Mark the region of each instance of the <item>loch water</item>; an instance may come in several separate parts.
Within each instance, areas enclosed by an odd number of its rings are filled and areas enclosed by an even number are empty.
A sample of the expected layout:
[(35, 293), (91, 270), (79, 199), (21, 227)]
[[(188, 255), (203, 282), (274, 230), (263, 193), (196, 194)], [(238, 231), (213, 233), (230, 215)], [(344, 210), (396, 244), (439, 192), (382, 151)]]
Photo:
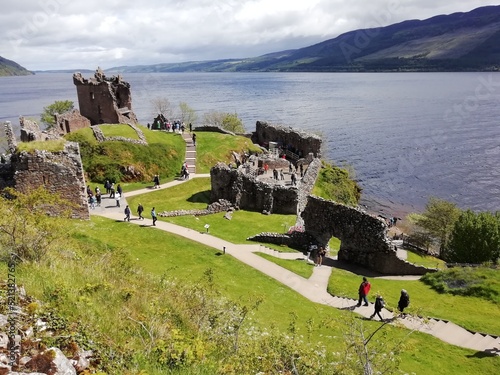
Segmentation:
[[(151, 102), (155, 98), (168, 98), (174, 108), (181, 102), (187, 102), (202, 117), (203, 113), (213, 110), (238, 113), (248, 131), (253, 131), (258, 120), (284, 125), (320, 134), (324, 140), (324, 157), (351, 170), (363, 189), (363, 203), (371, 210), (390, 215), (422, 210), (430, 196), (446, 199), (465, 209), (500, 211), (500, 73), (485, 72), (481, 73), (175, 73), (125, 74), (123, 79), (131, 84), (134, 111), (143, 125), (151, 121), (155, 112)], [(18, 116), (38, 117), (44, 107), (58, 100), (77, 100), (71, 73), (39, 73), (33, 76), (0, 78), (0, 121), (10, 120), (18, 130)], [(90, 77), (91, 73), (83, 73), (84, 77)]]

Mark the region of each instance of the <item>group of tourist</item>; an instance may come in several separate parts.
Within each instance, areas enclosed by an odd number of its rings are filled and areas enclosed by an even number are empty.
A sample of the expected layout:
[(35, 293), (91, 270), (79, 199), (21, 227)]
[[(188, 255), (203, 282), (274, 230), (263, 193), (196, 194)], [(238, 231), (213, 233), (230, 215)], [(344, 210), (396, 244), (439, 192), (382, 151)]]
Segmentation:
[[(185, 123), (179, 120), (171, 121), (167, 119), (161, 113), (153, 120), (153, 124), (147, 124), (147, 128), (153, 130), (164, 130), (169, 132), (182, 133), (187, 129)], [(192, 124), (189, 124), (189, 129), (191, 133), (192, 130)]]
[[(364, 276), (362, 282), (358, 289), (358, 300), (357, 307), (361, 306), (362, 302), (364, 302), (363, 306), (370, 306), (367, 297), (369, 292), (371, 288), (371, 284)], [(374, 311), (370, 318), (371, 319), (377, 315), (382, 322), (384, 320), (380, 314), (382, 310), (385, 306), (385, 302), (381, 294), (377, 293), (374, 305)], [(406, 316), (403, 312), (405, 308), (409, 306), (410, 298), (408, 292), (404, 289), (402, 289), (398, 303), (398, 309), (402, 316)]]
[[(91, 209), (94, 209), (101, 206), (102, 198), (102, 194), (98, 186), (95, 187), (95, 192), (91, 189), (89, 185), (87, 185), (86, 192), (88, 200), (89, 205)], [(114, 198), (116, 201), (116, 206), (120, 208), (120, 199), (122, 195), (122, 188), (120, 184), (117, 185), (115, 190), (115, 184), (110, 182), (109, 180), (106, 180), (104, 187), (106, 191), (106, 194), (109, 194), (109, 198)]]

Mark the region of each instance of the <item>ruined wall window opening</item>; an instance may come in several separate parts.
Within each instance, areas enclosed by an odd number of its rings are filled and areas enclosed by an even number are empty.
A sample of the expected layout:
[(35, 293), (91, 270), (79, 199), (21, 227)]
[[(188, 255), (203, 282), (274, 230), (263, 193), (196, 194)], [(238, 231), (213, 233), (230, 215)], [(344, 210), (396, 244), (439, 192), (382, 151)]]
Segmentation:
[(95, 99), (94, 92), (90, 92), (90, 99), (93, 100)]

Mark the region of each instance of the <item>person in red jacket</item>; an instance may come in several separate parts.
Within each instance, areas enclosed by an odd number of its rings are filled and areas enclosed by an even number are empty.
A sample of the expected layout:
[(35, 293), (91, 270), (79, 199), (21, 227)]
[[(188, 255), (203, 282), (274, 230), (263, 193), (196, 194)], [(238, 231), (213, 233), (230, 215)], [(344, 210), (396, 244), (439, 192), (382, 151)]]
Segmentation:
[(369, 304), (367, 298), (367, 296), (370, 290), (371, 286), (371, 284), (367, 281), (366, 277), (363, 277), (363, 281), (360, 285), (358, 292), (359, 296), (357, 307), (361, 306), (362, 301), (364, 301), (364, 306), (368, 306)]

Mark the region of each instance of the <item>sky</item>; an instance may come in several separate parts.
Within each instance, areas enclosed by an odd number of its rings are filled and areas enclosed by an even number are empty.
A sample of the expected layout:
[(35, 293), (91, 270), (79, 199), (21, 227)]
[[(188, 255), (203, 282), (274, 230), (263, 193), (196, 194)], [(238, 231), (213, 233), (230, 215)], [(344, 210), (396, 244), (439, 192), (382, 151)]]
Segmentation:
[(256, 57), (268, 53), (305, 47), (337, 36), (345, 32), (363, 28), (380, 27), (410, 19), (426, 19), (436, 15), (470, 11), (478, 7), (495, 4), (489, 1), (473, 0), (191, 0), (2, 0), (0, 19), (0, 56), (14, 61), (30, 70), (71, 69), (94, 69), (98, 66), (104, 69), (125, 65), (141, 65), (234, 58)]

